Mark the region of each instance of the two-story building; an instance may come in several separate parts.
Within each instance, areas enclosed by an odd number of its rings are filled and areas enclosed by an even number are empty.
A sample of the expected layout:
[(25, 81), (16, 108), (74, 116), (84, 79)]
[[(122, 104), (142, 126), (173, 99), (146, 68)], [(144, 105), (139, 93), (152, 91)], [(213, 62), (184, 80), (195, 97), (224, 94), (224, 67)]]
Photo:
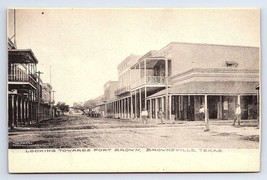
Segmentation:
[(257, 93), (254, 88), (259, 82), (259, 47), (233, 46), (221, 45), (184, 43), (171, 43), (157, 52), (151, 59), (161, 57), (167, 58), (170, 62), (170, 76), (168, 80), (169, 88), (156, 93), (147, 98), (149, 106), (150, 114), (152, 118), (157, 116), (158, 107), (161, 103), (168, 119), (172, 118), (179, 120), (199, 120), (198, 112), (200, 105), (204, 105), (210, 119), (230, 119), (234, 116), (236, 104), (240, 105), (242, 110), (241, 119), (253, 119), (257, 118)]
[(131, 94), (131, 84), (132, 86), (131, 76), (135, 74), (136, 70), (130, 68), (139, 60), (140, 56), (132, 54), (129, 56), (120, 63), (117, 68), (118, 72), (118, 80), (120, 81), (113, 81), (113, 84), (110, 83), (110, 80), (104, 87), (105, 91), (111, 89), (112, 89), (111, 93), (115, 93), (115, 97), (114, 94), (111, 99), (106, 98), (106, 109), (108, 117), (112, 117), (126, 119), (132, 118), (133, 112), (132, 104), (133, 102)]
[(34, 54), (31, 49), (17, 49), (13, 43), (9, 38), (8, 41), (8, 111), (9, 127), (12, 128), (16, 126), (23, 126), (31, 124), (36, 122), (37, 118), (37, 85), (36, 66), (38, 62)]
[(52, 89), (51, 85), (47, 83), (43, 83), (40, 78), (38, 82), (37, 67), (38, 61), (31, 49), (17, 49), (14, 43), (8, 38), (8, 122), (10, 129), (19, 126), (25, 126), (36, 123), (41, 121), (52, 117), (52, 110), (51, 95)]
[(199, 120), (199, 114), (198, 112), (201, 105), (205, 107), (207, 115), (210, 119), (232, 119), (235, 111), (236, 104), (240, 104), (242, 110), (241, 119), (253, 119), (257, 118), (257, 92), (255, 88), (259, 83), (259, 47), (254, 47), (207, 44), (187, 43), (180, 43), (172, 42), (158, 51), (150, 51), (142, 56), (128, 56), (118, 67), (118, 76), (117, 89), (115, 92), (116, 97), (112, 98), (112, 101), (107, 98), (105, 104), (109, 117), (124, 118), (139, 118), (143, 108), (148, 110), (150, 119), (157, 119), (159, 109), (163, 110), (166, 119), (181, 120)]

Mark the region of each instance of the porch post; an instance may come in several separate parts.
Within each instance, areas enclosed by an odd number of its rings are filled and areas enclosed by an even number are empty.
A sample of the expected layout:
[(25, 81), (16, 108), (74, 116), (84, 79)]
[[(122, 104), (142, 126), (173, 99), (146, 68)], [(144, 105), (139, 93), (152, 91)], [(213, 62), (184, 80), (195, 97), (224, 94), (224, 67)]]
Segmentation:
[(164, 107), (164, 97), (161, 97), (161, 107), (163, 112), (165, 112), (165, 116), (167, 112), (166, 111)]
[(19, 121), (18, 124), (19, 125), (21, 126), (22, 124), (22, 99), (23, 98), (19, 97), (18, 102), (18, 109), (19, 107), (18, 111), (19, 109), (18, 118), (19, 116), (18, 121)]
[(171, 116), (172, 102), (172, 95), (169, 95), (169, 99), (168, 97), (169, 103), (169, 120), (171, 120)]
[(119, 116), (121, 119), (121, 100), (119, 100)]
[(141, 116), (142, 106), (142, 99), (141, 95), (142, 97), (141, 92), (141, 87), (139, 90), (139, 96), (140, 94), (139, 99), (139, 106), (140, 104), (139, 111), (139, 118), (141, 118), (140, 114)]
[(124, 118), (127, 118), (127, 113), (128, 111), (127, 112), (128, 107), (127, 106), (127, 101), (126, 103), (127, 99), (126, 97), (124, 100)]
[(137, 91), (135, 91), (135, 108), (134, 115), (136, 119), (137, 117)]
[(130, 102), (131, 106), (130, 111), (130, 119), (134, 118), (133, 117), (133, 104), (132, 91), (130, 94)]
[(165, 92), (166, 90), (165, 95), (166, 99), (165, 97), (166, 101), (165, 102), (165, 108), (166, 110), (165, 115), (166, 117), (165, 116), (166, 120), (170, 119), (168, 117), (168, 108), (169, 110), (168, 105), (168, 70), (169, 72), (168, 67), (168, 59), (169, 58), (165, 57)]
[(222, 119), (223, 110), (222, 97), (221, 95), (220, 97), (220, 104), (219, 115), (219, 119)]
[(147, 83), (146, 72), (146, 57), (144, 60), (144, 77), (145, 85)]
[(144, 97), (145, 101), (145, 108), (147, 111), (147, 104), (146, 100), (147, 96), (147, 89), (145, 85), (145, 99)]
[(9, 117), (11, 122), (10, 123), (10, 128), (13, 129), (14, 128), (15, 114), (15, 95), (11, 95), (11, 117)]
[(206, 131), (209, 130), (209, 119), (208, 114), (209, 116), (207, 105), (208, 101), (207, 103), (207, 95), (205, 95), (204, 98), (204, 104), (205, 108), (204, 106), (205, 110), (205, 122), (206, 130), (205, 128)]
[(16, 96), (15, 99), (15, 115), (16, 113), (15, 118), (14, 126), (18, 127), (16, 126), (18, 126), (19, 112), (19, 101), (18, 103), (19, 99), (18, 98), (20, 97)]
[(152, 118), (152, 99), (149, 100), (150, 106), (150, 108), (149, 113), (150, 111), (149, 116), (151, 120)]
[(240, 95), (238, 95), (237, 98), (237, 104), (239, 104), (241, 108), (240, 100)]
[(130, 106), (130, 102), (131, 98), (129, 96), (127, 99), (128, 105), (127, 103), (128, 111), (128, 119), (131, 119), (130, 111), (131, 107)]
[(157, 121), (158, 117), (158, 98), (155, 98), (155, 118)]

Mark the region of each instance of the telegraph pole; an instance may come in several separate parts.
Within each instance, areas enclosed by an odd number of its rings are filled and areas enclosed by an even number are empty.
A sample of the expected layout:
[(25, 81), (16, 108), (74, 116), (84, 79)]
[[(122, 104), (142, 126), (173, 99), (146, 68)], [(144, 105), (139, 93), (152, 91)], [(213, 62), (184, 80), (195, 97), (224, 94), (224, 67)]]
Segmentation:
[(52, 119), (54, 117), (53, 114), (53, 112), (54, 102), (55, 104), (54, 99), (54, 93), (57, 92), (53, 90), (52, 92), (53, 94), (53, 98), (52, 103), (53, 107), (52, 108)]
[(168, 108), (169, 101), (168, 100), (168, 59), (169, 58), (165, 57), (165, 91), (166, 89), (165, 94), (165, 109), (166, 107), (165, 114), (166, 120), (169, 120), (168, 115), (169, 115)]
[(37, 91), (38, 89), (38, 95), (37, 93), (38, 97), (37, 105), (37, 109), (36, 114), (37, 112), (36, 116), (37, 124), (39, 123), (39, 114), (40, 100), (40, 92), (41, 94), (40, 89), (41, 91), (40, 84), (40, 74), (43, 74), (43, 72), (38, 71), (36, 72), (37, 76), (38, 84)]

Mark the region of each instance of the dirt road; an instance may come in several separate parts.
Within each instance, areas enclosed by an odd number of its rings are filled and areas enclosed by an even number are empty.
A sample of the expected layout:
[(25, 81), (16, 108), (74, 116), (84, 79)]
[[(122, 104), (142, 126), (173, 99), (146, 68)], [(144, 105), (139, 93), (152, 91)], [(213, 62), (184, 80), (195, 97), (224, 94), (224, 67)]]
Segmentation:
[(235, 127), (231, 126), (232, 121), (210, 121), (211, 131), (207, 132), (204, 132), (203, 122), (198, 121), (194, 122), (190, 121), (177, 121), (173, 124), (158, 124), (154, 121), (150, 122), (149, 125), (143, 125), (139, 119), (132, 120), (112, 119), (94, 119), (81, 115), (67, 115), (52, 120), (44, 121), (37, 125), (33, 125), (30, 127), (18, 128), (15, 130), (9, 132), (9, 147), (12, 148), (247, 148), (251, 149), (259, 147), (259, 134), (260, 130), (255, 127), (252, 122), (243, 122), (244, 125), (240, 127)]

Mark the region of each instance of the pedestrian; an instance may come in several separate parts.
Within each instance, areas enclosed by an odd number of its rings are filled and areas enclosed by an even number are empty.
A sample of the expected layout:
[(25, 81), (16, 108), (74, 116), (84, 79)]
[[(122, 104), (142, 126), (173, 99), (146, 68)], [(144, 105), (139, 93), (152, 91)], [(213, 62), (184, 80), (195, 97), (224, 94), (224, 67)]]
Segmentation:
[(161, 124), (163, 124), (163, 112), (161, 108), (160, 108), (158, 112), (158, 117), (161, 121)]
[(240, 123), (241, 117), (240, 118), (241, 113), (241, 109), (239, 104), (236, 105), (234, 120), (233, 125), (234, 127), (237, 119), (237, 122), (240, 127)]
[(148, 124), (147, 118), (148, 114), (148, 112), (144, 107), (143, 110), (141, 113), (142, 123), (144, 124)]
[[(205, 109), (203, 105), (201, 105), (199, 111), (200, 116), (200, 120), (203, 121), (204, 119), (205, 128), (204, 132), (206, 132), (210, 130), (209, 127), (209, 123), (208, 119), (206, 121), (205, 114)], [(208, 118), (208, 116), (206, 117)]]
[(199, 110), (200, 120), (203, 121), (205, 117), (205, 111), (203, 105), (201, 105)]

